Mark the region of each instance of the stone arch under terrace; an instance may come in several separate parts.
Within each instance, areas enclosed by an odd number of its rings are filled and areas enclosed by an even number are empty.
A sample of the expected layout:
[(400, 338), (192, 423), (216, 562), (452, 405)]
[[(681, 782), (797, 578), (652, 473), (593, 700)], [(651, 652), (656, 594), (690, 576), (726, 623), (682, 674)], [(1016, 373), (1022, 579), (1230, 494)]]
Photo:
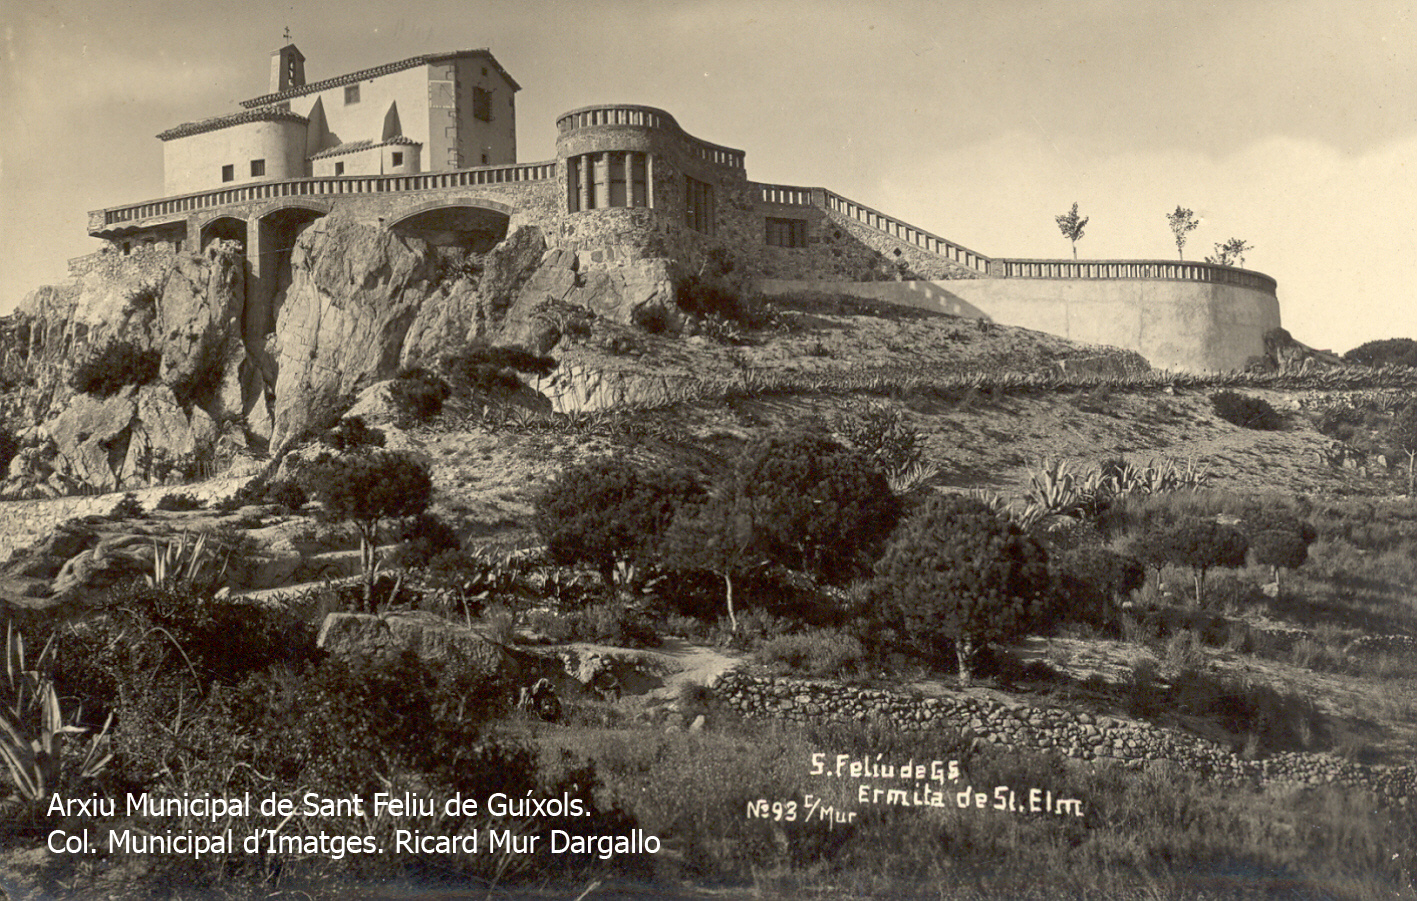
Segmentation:
[(292, 253), (299, 236), (309, 225), (329, 212), (330, 206), (326, 203), (300, 198), (290, 198), (266, 206), (256, 211), (251, 220), (257, 231), (254, 246), (248, 248), (251, 282), (248, 286), (245, 331), (248, 337), (261, 337), (272, 332), (286, 292), (292, 281)]
[(485, 199), (457, 198), (426, 203), (410, 209), (388, 223), (388, 228), (399, 234), (421, 238), (436, 246), (480, 253), (485, 253), (502, 240), (507, 234), (512, 208), (505, 204)]
[(239, 241), (245, 248), (248, 242), (248, 234), (247, 221), (243, 218), (227, 215), (222, 215), (211, 219), (202, 224), (199, 231), (200, 238), (199, 245), (202, 249), (215, 239)]

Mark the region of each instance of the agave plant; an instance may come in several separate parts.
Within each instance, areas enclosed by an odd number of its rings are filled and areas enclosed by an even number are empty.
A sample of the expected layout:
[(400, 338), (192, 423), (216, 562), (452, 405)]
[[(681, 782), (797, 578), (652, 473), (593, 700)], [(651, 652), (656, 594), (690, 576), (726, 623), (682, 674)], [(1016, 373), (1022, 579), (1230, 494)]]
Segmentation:
[[(6, 660), (7, 697), (4, 709), (0, 709), (0, 755), (14, 787), (13, 796), (25, 801), (41, 801), (53, 792), (60, 782), (63, 739), (87, 734), (90, 729), (73, 724), (79, 718), (77, 714), (66, 723), (51, 677), (41, 674), (40, 668), (54, 647), (48, 644), (32, 668), (26, 668), (23, 636), (10, 623), (7, 627)], [(100, 731), (89, 737), (88, 745), (78, 768), (79, 778), (91, 778), (101, 773), (113, 756), (108, 747), (112, 716), (111, 712)], [(26, 723), (33, 724), (33, 738), (27, 732)]]

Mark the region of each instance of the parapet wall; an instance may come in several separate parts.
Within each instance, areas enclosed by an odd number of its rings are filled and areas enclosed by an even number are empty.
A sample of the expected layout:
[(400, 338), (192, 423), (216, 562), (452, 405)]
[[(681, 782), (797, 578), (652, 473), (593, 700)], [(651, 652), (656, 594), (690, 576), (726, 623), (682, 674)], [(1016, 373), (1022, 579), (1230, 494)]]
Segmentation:
[(1263, 334), (1280, 326), (1279, 303), (1271, 290), (1219, 282), (1141, 278), (1085, 279), (1060, 278), (981, 278), (943, 281), (851, 282), (764, 279), (757, 287), (767, 295), (807, 290), (839, 293), (1046, 332), (1080, 342), (1114, 346), (1138, 352), (1157, 368), (1196, 371), (1226, 371), (1239, 369), (1264, 352)]

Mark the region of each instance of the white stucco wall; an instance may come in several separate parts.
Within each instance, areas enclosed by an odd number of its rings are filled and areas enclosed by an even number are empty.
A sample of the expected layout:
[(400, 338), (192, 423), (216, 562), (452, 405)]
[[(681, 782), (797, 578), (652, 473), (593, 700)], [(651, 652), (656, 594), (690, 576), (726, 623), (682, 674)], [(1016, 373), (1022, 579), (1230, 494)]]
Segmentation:
[(1110, 345), (1136, 351), (1155, 367), (1195, 371), (1240, 369), (1253, 357), (1263, 353), (1263, 333), (1281, 325), (1277, 297), (1261, 290), (1213, 283), (1141, 279), (1094, 280), (1080, 279), (982, 279), (849, 283), (844, 282), (765, 280), (758, 287), (768, 295), (803, 290), (835, 292), (1042, 331), (1081, 342)]
[(316, 151), (355, 141), (382, 141), (386, 116), (392, 104), (397, 103), (400, 128), (403, 135), (427, 145), (429, 137), (429, 98), (428, 67), (418, 66), (358, 82), (360, 98), (357, 103), (345, 104), (345, 85), (290, 98), (290, 110), (308, 117), (317, 101), (321, 103), (328, 133)]
[[(241, 124), (164, 141), (164, 196), (168, 197), (257, 181), (304, 177), (305, 173), (304, 151), (306, 130), (304, 124), (292, 121), (260, 121)], [(250, 168), (251, 160), (265, 160), (265, 176), (253, 177)], [(227, 165), (233, 166), (233, 181), (222, 182), (222, 168)]]

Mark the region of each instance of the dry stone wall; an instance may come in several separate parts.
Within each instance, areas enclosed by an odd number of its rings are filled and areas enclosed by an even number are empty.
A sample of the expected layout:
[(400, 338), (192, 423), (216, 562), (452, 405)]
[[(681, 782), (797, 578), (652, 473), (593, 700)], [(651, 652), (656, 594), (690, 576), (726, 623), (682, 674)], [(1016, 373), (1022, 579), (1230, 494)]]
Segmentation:
[(735, 711), (746, 716), (767, 717), (801, 723), (829, 721), (848, 722), (882, 718), (907, 731), (956, 730), (978, 747), (990, 745), (1012, 750), (1062, 754), (1073, 758), (1140, 767), (1154, 761), (1170, 761), (1200, 775), (1236, 784), (1255, 783), (1336, 784), (1372, 792), (1387, 802), (1406, 807), (1417, 802), (1417, 767), (1407, 766), (1366, 766), (1325, 754), (1287, 753), (1261, 760), (1245, 760), (1210, 741), (1165, 730), (1146, 723), (1051, 708), (1007, 705), (997, 701), (965, 696), (919, 698), (888, 691), (782, 677), (760, 677), (733, 670), (719, 677), (711, 687)]

